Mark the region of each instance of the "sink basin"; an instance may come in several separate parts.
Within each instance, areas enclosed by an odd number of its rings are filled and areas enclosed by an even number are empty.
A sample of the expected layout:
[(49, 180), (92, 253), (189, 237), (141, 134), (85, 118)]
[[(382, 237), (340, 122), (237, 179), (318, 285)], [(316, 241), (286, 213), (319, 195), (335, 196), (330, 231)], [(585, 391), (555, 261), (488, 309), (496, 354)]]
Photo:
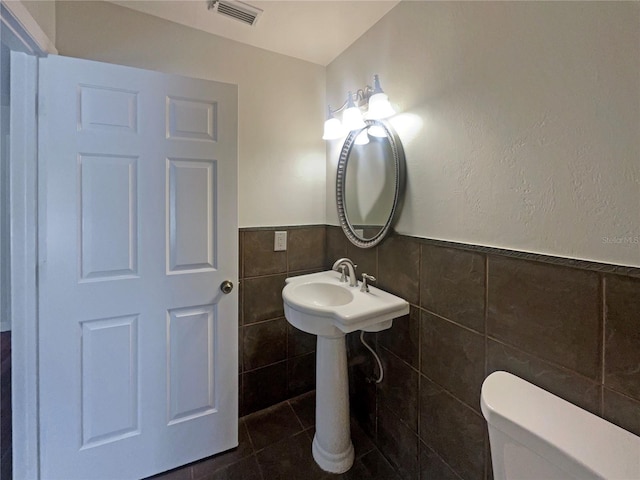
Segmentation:
[(302, 284), (295, 288), (294, 296), (297, 296), (298, 301), (307, 304), (324, 307), (333, 306), (341, 306), (353, 301), (353, 294), (345, 288), (329, 283), (311, 282)]
[(393, 319), (409, 313), (409, 304), (403, 299), (372, 286), (369, 292), (361, 292), (359, 287), (351, 287), (346, 283), (340, 282), (340, 273), (333, 271), (326, 271), (317, 273), (288, 278), (282, 293), (286, 318), (294, 326), (308, 333), (324, 336), (334, 336), (359, 330), (372, 331), (380, 331), (391, 327)]

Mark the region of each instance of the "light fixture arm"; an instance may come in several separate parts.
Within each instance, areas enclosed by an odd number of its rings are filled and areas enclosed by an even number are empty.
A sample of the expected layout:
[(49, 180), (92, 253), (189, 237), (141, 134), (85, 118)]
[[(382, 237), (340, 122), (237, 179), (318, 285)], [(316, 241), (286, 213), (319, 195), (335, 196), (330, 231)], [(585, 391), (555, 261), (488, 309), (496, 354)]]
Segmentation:
[(332, 109), (329, 106), (329, 111), (331, 115), (335, 115), (345, 110), (349, 104), (350, 98), (356, 106), (361, 107), (365, 105), (368, 100), (370, 96), (374, 94), (374, 88), (367, 84), (363, 89), (358, 89), (355, 93), (349, 92), (350, 94), (341, 106), (336, 109)]

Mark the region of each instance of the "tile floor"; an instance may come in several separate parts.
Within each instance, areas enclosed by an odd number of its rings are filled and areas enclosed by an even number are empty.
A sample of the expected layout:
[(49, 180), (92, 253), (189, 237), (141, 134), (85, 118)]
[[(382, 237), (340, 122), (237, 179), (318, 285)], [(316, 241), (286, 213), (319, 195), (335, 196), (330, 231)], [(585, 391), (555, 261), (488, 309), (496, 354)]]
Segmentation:
[(321, 470), (312, 458), (311, 448), (314, 431), (315, 405), (315, 391), (303, 395), (241, 418), (239, 422), (239, 446), (235, 449), (153, 477), (153, 480), (326, 480), (338, 479), (359, 480), (400, 480), (397, 474), (371, 441), (355, 422), (352, 422), (352, 440), (354, 444), (356, 459), (352, 468), (343, 475), (330, 474)]

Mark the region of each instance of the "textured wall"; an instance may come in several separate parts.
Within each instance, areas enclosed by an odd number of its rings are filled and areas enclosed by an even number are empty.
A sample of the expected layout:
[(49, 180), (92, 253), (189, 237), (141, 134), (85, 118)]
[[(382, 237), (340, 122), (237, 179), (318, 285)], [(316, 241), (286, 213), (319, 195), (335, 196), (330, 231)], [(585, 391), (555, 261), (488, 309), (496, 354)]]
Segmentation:
[[(372, 82), (372, 75), (379, 72), (383, 87), (400, 112), (393, 120), (406, 149), (408, 172), (407, 197), (396, 230), (405, 234), (627, 265), (640, 266), (640, 20), (640, 4), (630, 2), (402, 2), (327, 67), (327, 101), (334, 105), (341, 103), (347, 92)], [(334, 184), (337, 145), (328, 147), (327, 174), (327, 216), (329, 223), (336, 223)]]
[(325, 223), (325, 156), (321, 136), (324, 107), (325, 71), (323, 67), (235, 42), (105, 2), (57, 1), (57, 47), (61, 55), (76, 57), (237, 84), (239, 89), (239, 223), (241, 227)]

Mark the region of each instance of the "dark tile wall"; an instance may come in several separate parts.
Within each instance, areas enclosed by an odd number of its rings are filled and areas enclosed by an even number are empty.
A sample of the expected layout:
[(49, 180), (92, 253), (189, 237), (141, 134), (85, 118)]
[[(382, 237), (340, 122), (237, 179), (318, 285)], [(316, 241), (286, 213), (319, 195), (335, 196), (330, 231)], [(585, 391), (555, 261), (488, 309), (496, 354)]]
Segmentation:
[[(307, 334), (289, 325), (284, 316), (281, 293), (286, 277), (323, 270), (325, 264), (326, 234), (325, 225), (304, 227), (285, 227), (241, 229), (239, 237), (240, 267), (239, 334), (240, 414), (244, 415), (267, 407), (315, 388), (315, 336)], [(287, 251), (274, 252), (274, 231), (287, 231)]]
[(522, 258), (518, 252), (501, 252), (464, 245), (439, 245), (424, 239), (397, 235), (364, 252), (350, 245), (338, 227), (327, 227), (327, 266), (339, 256), (347, 255), (378, 276), (377, 285), (407, 299), (411, 304), (410, 314), (395, 321), (392, 329), (365, 336), (378, 351), (385, 369), (384, 381), (376, 385), (369, 380), (378, 373), (374, 361), (354, 333), (348, 336), (351, 412), (404, 479), (483, 479), (491, 477), (488, 436), (479, 401), (482, 381), (491, 371), (507, 370), (640, 436), (640, 282), (636, 271), (614, 273), (600, 265), (532, 255)]

